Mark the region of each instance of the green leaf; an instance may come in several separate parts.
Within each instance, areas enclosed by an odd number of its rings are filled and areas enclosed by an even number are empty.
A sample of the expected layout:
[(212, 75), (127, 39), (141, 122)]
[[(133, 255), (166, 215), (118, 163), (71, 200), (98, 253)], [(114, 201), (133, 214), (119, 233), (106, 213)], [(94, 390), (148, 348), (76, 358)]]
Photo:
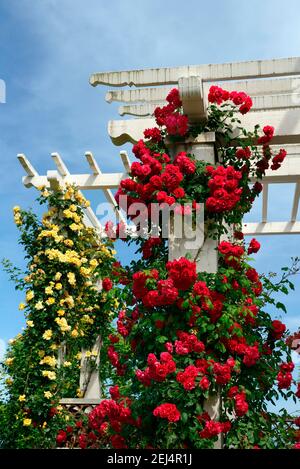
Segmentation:
[(283, 310), (286, 314), (287, 312), (286, 308), (284, 304), (280, 302), (277, 302), (276, 304), (276, 308), (279, 309)]

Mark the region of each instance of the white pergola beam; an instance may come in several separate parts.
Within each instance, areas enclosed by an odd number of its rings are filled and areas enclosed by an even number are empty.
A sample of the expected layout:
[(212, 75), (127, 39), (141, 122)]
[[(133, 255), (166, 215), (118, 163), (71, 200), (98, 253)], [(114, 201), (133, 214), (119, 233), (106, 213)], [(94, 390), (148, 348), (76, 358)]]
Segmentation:
[[(298, 94), (300, 89), (300, 78), (285, 78), (258, 80), (235, 81), (224, 84), (218, 82), (210, 83), (203, 83), (203, 88), (204, 96), (208, 94), (209, 89), (211, 85), (223, 86), (225, 88), (229, 91), (243, 91), (253, 98), (256, 98), (260, 96), (281, 95), (292, 94)], [(112, 102), (135, 103), (160, 103), (165, 102), (166, 97), (172, 88), (173, 87), (169, 87), (160, 86), (155, 88), (141, 88), (130, 90), (111, 90), (106, 93), (105, 100), (110, 103)]]
[(124, 168), (126, 172), (126, 173), (130, 173), (131, 169), (131, 163), (129, 159), (128, 155), (126, 151), (120, 151), (120, 155)]
[(289, 234), (300, 234), (300, 222), (298, 221), (294, 222), (289, 221), (285, 222), (272, 222), (262, 223), (264, 222), (256, 223), (243, 223), (243, 233), (246, 235), (273, 235), (278, 234), (276, 235)]
[(21, 153), (17, 155), (17, 157), (20, 163), (26, 172), (29, 177), (33, 177), (38, 176), (38, 173), (33, 166), (29, 161), (24, 154)]
[[(260, 122), (262, 127), (269, 124), (275, 128), (275, 135), (271, 143), (275, 144), (300, 143), (300, 113), (299, 108), (289, 109), (280, 109), (269, 111), (254, 111), (244, 115), (242, 121), (243, 125), (248, 131), (252, 131), (257, 123)], [(118, 146), (129, 142), (134, 143), (143, 137), (144, 128), (151, 128), (157, 126), (154, 118), (142, 118), (142, 119), (122, 120), (117, 120), (109, 121), (108, 126), (108, 132), (114, 144)]]
[(87, 151), (89, 152), (85, 152), (85, 156), (91, 169), (92, 170), (94, 175), (102, 174), (101, 173), (101, 171), (92, 153), (93, 152)]
[(296, 75), (300, 74), (300, 57), (292, 57), (290, 58), (266, 60), (218, 64), (183, 66), (171, 68), (161, 68), (151, 69), (96, 73), (91, 75), (89, 83), (93, 86), (100, 85), (117, 86), (117, 87), (129, 85), (138, 87), (145, 86), (165, 85), (178, 83), (178, 78), (192, 76), (199, 76), (204, 81), (233, 80), (255, 78), (262, 78), (286, 76)]
[[(80, 190), (109, 189), (117, 188), (122, 179), (128, 177), (127, 173), (108, 173), (99, 175), (83, 174), (71, 174), (65, 177), (64, 178), (64, 183), (75, 184)], [(49, 182), (46, 176), (32, 176), (34, 177), (25, 176), (23, 181), (25, 185), (37, 187), (43, 185), (49, 188)]]
[(62, 177), (64, 177), (70, 174), (66, 166), (61, 157), (57, 152), (50, 153), (59, 173)]
[[(253, 97), (253, 106), (250, 111), (250, 112), (275, 109), (296, 108), (300, 111), (300, 94), (290, 94), (288, 95), (279, 95), (259, 96)], [(152, 116), (156, 107), (158, 106), (163, 107), (166, 103), (163, 101), (159, 102), (140, 104), (136, 104), (120, 106), (118, 110), (119, 115), (131, 115), (141, 117)]]

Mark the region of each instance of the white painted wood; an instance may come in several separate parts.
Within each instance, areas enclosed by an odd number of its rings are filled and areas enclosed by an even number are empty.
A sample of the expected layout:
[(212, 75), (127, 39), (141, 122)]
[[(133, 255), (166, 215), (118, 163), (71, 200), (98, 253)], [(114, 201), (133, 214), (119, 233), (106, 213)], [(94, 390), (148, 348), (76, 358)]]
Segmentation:
[(80, 389), (84, 395), (84, 398), (89, 399), (100, 399), (101, 393), (101, 388), (99, 376), (100, 353), (102, 345), (102, 341), (100, 335), (94, 344), (93, 349), (97, 352), (97, 356), (95, 360), (95, 368), (91, 368), (91, 364), (86, 357), (86, 350), (82, 350), (81, 366), (80, 371), (80, 381), (79, 385)]
[[(265, 110), (277, 109), (292, 108), (298, 108), (300, 113), (300, 93), (294, 94), (281, 94), (265, 96), (256, 96), (252, 97), (253, 102), (253, 106), (250, 111), (251, 112)], [(163, 107), (166, 103), (163, 101), (158, 102), (120, 106), (118, 110), (119, 115), (130, 115), (139, 117), (143, 117), (152, 116), (156, 107), (158, 106)], [(209, 105), (208, 104), (207, 99), (204, 98), (205, 106)], [(185, 114), (189, 115), (187, 110)], [(195, 105), (197, 103), (194, 101)], [(190, 117), (190, 122), (192, 122)]]
[(247, 235), (273, 235), (278, 234), (276, 235), (291, 234), (300, 234), (300, 222), (298, 221), (293, 222), (289, 221), (284, 221), (282, 222), (270, 222), (262, 223), (264, 222), (256, 223), (243, 223), (243, 232)]
[(123, 164), (125, 171), (129, 174), (131, 170), (131, 163), (129, 159), (128, 155), (126, 151), (121, 151), (120, 154), (121, 160)]
[(64, 398), (60, 400), (60, 404), (65, 405), (98, 405), (101, 401), (101, 399), (97, 398)]
[[(81, 190), (85, 189), (87, 190), (106, 189), (110, 188), (110, 189), (118, 187), (121, 180), (129, 176), (127, 173), (102, 173), (101, 175), (81, 174), (71, 174), (63, 178), (63, 182), (70, 184), (74, 184)], [(28, 187), (37, 187), (43, 185), (46, 187), (49, 187), (49, 181), (46, 176), (37, 175), (32, 177), (30, 176), (25, 176), (23, 179), (23, 183)], [(48, 172), (47, 174), (52, 172)]]
[[(230, 91), (243, 91), (255, 99), (261, 95), (266, 96), (277, 94), (281, 95), (300, 94), (300, 78), (294, 77), (292, 78), (284, 78), (257, 80), (231, 81), (226, 82), (225, 84), (221, 82), (204, 82), (203, 85), (204, 98), (208, 93), (210, 86), (215, 85), (223, 87)], [(141, 88), (129, 90), (110, 90), (106, 93), (105, 98), (108, 103), (114, 102), (133, 103), (164, 103), (167, 95), (173, 87), (159, 86), (152, 88)]]
[(20, 163), (28, 175), (28, 176), (33, 177), (38, 175), (37, 171), (35, 169), (31, 163), (29, 161), (24, 154), (20, 153), (22, 154), (18, 154), (17, 157)]
[[(242, 116), (242, 122), (247, 131), (252, 131), (257, 123), (261, 123), (261, 126), (270, 125), (276, 129), (274, 137), (272, 141), (275, 144), (279, 144), (300, 143), (300, 108), (290, 108), (288, 109), (278, 109), (270, 111), (254, 111)], [(117, 120), (109, 121), (108, 126), (108, 132), (113, 143), (118, 146), (129, 142), (136, 143), (139, 139), (143, 138), (144, 129), (155, 127), (156, 125), (155, 119), (151, 118), (140, 118), (142, 119), (122, 120)]]
[(88, 151), (86, 153), (85, 151), (85, 156), (94, 175), (102, 174), (101, 173), (101, 171), (92, 153), (93, 152)]
[(90, 76), (90, 83), (92, 86), (101, 85), (118, 86), (134, 85), (137, 87), (148, 86), (176, 84), (181, 77), (198, 76), (204, 81), (230, 80), (256, 78), (262, 78), (298, 75), (300, 74), (300, 57), (292, 57), (290, 58), (265, 60), (217, 64), (183, 66), (171, 68), (163, 68), (123, 71), (95, 73)]
[(57, 168), (58, 172), (60, 175), (60, 176), (64, 177), (70, 174), (67, 168), (60, 155), (56, 152), (55, 152), (51, 154), (51, 156)]
[(202, 82), (200, 78), (196, 76), (190, 76), (188, 77), (183, 77), (179, 78), (178, 82), (178, 86), (179, 92), (182, 102), (183, 111), (188, 117), (190, 123), (200, 122), (206, 119), (207, 117), (206, 107), (204, 105), (203, 89)]

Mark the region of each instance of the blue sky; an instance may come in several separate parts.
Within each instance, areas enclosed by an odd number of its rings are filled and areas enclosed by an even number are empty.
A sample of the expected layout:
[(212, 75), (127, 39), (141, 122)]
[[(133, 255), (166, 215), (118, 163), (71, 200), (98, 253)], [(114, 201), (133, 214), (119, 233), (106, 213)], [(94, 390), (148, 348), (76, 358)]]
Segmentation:
[[(92, 88), (88, 82), (91, 72), (208, 63), (216, 63), (295, 56), (299, 55), (300, 36), (299, 23), (300, 3), (296, 0), (281, 0), (243, 2), (235, 0), (217, 1), (188, 0), (183, 4), (176, 0), (138, 0), (111, 0), (107, 2), (95, 0), (0, 0), (0, 78), (6, 82), (6, 104), (0, 104), (0, 152), (1, 158), (0, 213), (1, 217), (0, 240), (0, 257), (7, 257), (22, 266), (22, 253), (17, 244), (17, 231), (13, 223), (11, 210), (14, 205), (34, 206), (35, 190), (23, 188), (21, 180), (23, 172), (16, 159), (16, 154), (23, 151), (42, 174), (53, 166), (49, 154), (56, 151), (62, 155), (72, 172), (80, 172), (86, 169), (84, 151), (91, 150), (97, 158), (103, 171), (119, 171), (121, 167), (118, 154), (120, 149), (112, 145), (106, 131), (107, 120), (116, 117), (116, 107), (104, 102), (105, 87)], [(257, 256), (256, 268), (261, 272), (279, 271), (280, 267), (288, 264), (291, 256), (299, 255), (299, 236), (263, 237), (263, 248)], [(7, 340), (18, 333), (24, 322), (17, 306), (23, 297), (15, 292), (5, 273), (0, 272), (1, 311), (0, 316), (0, 350)], [(271, 189), (271, 220), (285, 219), (291, 206), (292, 186)], [(287, 298), (288, 315), (287, 323), (294, 331), (299, 324), (299, 310), (300, 290), (299, 277), (295, 279), (296, 291)], [(98, 195), (94, 195), (92, 200), (96, 203)], [(255, 220), (256, 208), (251, 218)], [(122, 259), (125, 251), (121, 249)]]

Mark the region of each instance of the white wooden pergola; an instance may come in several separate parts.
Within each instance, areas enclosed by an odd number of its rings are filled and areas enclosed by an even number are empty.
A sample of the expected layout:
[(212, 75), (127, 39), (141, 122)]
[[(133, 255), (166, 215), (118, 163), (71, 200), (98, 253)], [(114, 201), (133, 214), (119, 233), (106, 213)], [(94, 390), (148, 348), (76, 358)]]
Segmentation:
[[(108, 132), (113, 143), (118, 146), (129, 142), (134, 143), (143, 137), (143, 129), (155, 126), (155, 122), (152, 116), (154, 108), (158, 105), (162, 105), (169, 90), (175, 86), (179, 87), (185, 113), (189, 116), (190, 121), (196, 121), (206, 117), (208, 88), (213, 84), (218, 84), (229, 90), (246, 91), (253, 99), (253, 108), (243, 119), (244, 126), (251, 131), (257, 123), (275, 126), (274, 145), (284, 146), (287, 150), (288, 155), (282, 167), (275, 172), (268, 170), (263, 180), (262, 205), (261, 217), (257, 222), (244, 224), (244, 232), (249, 235), (300, 234), (300, 223), (297, 219), (300, 193), (300, 56), (292, 58), (221, 64), (199, 65), (165, 68), (95, 73), (89, 78), (92, 86), (103, 85), (121, 88), (121, 90), (108, 90), (106, 94), (106, 102), (120, 102), (119, 112), (120, 116), (131, 116), (131, 118), (110, 120), (108, 124)], [(19, 160), (26, 172), (23, 182), (26, 187), (53, 186), (59, 182), (75, 183), (82, 190), (102, 190), (107, 200), (116, 212), (120, 220), (124, 220), (123, 214), (119, 212), (112, 190), (117, 188), (121, 180), (128, 176), (130, 162), (126, 152), (120, 151), (123, 170), (118, 173), (103, 173), (91, 152), (86, 152), (85, 156), (89, 165), (90, 172), (82, 174), (72, 174), (67, 168), (59, 154), (55, 153), (51, 155), (56, 166), (56, 171), (48, 171), (46, 175), (39, 175), (30, 162), (22, 153), (18, 155)], [(291, 213), (287, 213), (284, 220), (276, 222), (268, 220), (269, 184), (295, 184)], [(100, 222), (90, 207), (86, 212), (86, 222), (97, 229), (101, 229)]]

